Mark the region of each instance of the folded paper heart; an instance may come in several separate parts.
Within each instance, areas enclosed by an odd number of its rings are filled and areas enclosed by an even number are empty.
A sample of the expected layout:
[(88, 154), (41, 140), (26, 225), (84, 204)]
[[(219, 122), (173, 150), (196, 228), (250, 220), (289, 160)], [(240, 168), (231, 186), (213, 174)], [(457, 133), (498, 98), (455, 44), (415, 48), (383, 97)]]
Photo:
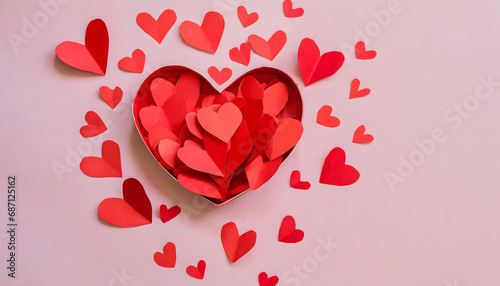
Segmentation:
[(204, 78), (196, 72), (180, 66), (169, 66), (157, 70), (146, 79), (139, 90), (134, 102), (133, 111), (136, 126), (145, 144), (161, 166), (188, 190), (201, 195), (216, 205), (221, 205), (241, 195), (248, 189), (255, 190), (264, 184), (273, 176), (301, 138), (303, 130), (301, 121), (302, 113), (302, 100), (296, 84), (284, 72), (271, 68), (261, 68), (251, 71), (239, 78), (220, 93)]

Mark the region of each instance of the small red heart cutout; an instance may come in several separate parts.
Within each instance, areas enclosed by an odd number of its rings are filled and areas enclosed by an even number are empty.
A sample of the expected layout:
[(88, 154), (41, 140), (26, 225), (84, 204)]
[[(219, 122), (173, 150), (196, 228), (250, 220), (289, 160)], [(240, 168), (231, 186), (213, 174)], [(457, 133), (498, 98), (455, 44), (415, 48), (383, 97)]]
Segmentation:
[(137, 180), (133, 178), (129, 178), (123, 182), (123, 199), (119, 198), (109, 198), (102, 201), (98, 208), (98, 214), (100, 218), (109, 223), (121, 227), (130, 227), (144, 225), (152, 223), (152, 210), (151, 203), (141, 183)]
[(165, 205), (161, 205), (160, 208), (160, 216), (163, 223), (165, 223), (176, 217), (181, 211), (181, 208), (178, 206), (172, 206), (171, 208), (167, 208), (167, 206)]
[(144, 12), (137, 15), (136, 20), (137, 25), (160, 44), (175, 23), (177, 19), (176, 12), (170, 9), (166, 9), (168, 10), (163, 11), (156, 21), (149, 13)]
[(341, 52), (335, 51), (324, 53), (322, 56), (318, 47), (314, 40), (305, 37), (301, 42), (298, 51), (298, 57), (299, 67), (306, 86), (325, 78), (333, 75), (341, 68), (345, 60), (344, 56)]
[(197, 267), (191, 265), (186, 268), (186, 273), (192, 277), (199, 279), (203, 279), (204, 277), (206, 267), (206, 263), (204, 260), (200, 260), (197, 265)]
[(240, 236), (237, 228), (236, 224), (232, 222), (229, 222), (222, 227), (221, 234), (221, 238), (222, 244), (227, 256), (232, 263), (236, 262), (239, 259), (253, 248), (256, 242), (256, 235), (255, 231), (251, 230), (245, 233)]
[(120, 156), (120, 150), (118, 144), (110, 140), (108, 140), (102, 143), (102, 158), (91, 156), (83, 158), (80, 163), (80, 168), (82, 172), (88, 176), (93, 177), (122, 177), (121, 161)]
[(373, 141), (374, 139), (374, 137), (373, 136), (369, 134), (365, 134), (366, 129), (364, 125), (360, 125), (356, 130), (354, 133), (353, 139), (352, 142), (355, 143), (368, 143)]
[(265, 272), (261, 272), (258, 277), (259, 283), (260, 286), (275, 286), (279, 282), (279, 278), (276, 276), (268, 277), (268, 274)]
[(238, 18), (243, 26), (245, 28), (253, 24), (259, 19), (259, 15), (255, 12), (249, 14), (244, 6), (239, 6), (237, 9)]
[(355, 52), (357, 59), (363, 60), (367, 60), (375, 58), (377, 54), (377, 52), (372, 50), (370, 51), (366, 51), (365, 43), (363, 41), (359, 41), (355, 46)]
[(169, 268), (174, 268), (176, 264), (176, 248), (174, 243), (170, 242), (168, 242), (163, 248), (163, 253), (161, 252), (156, 252), (154, 255), (154, 260), (156, 264), (162, 267)]
[(320, 178), (320, 184), (326, 184), (340, 186), (344, 186), (353, 184), (359, 179), (360, 175), (358, 171), (354, 167), (345, 164), (346, 159), (346, 155), (344, 150), (339, 147), (336, 147), (330, 151), (325, 160), (322, 170)]
[(250, 55), (251, 47), (249, 43), (245, 42), (240, 45), (240, 50), (236, 47), (232, 48), (229, 52), (230, 58), (233, 62), (239, 63), (245, 66), (248, 66), (250, 59)]
[(107, 128), (102, 120), (97, 113), (96, 113), (92, 111), (88, 111), (85, 116), (85, 119), (88, 124), (80, 128), (80, 133), (82, 137), (87, 138), (95, 136), (101, 134), (107, 130)]
[(220, 72), (215, 66), (211, 66), (208, 70), (209, 75), (216, 81), (218, 85), (222, 85), (223, 84), (228, 80), (229, 80), (232, 75), (232, 70), (228, 68), (223, 68)]
[(328, 105), (323, 105), (320, 109), (317, 114), (317, 117), (316, 122), (321, 125), (327, 127), (332, 127), (330, 128), (336, 127), (340, 125), (340, 121), (337, 117), (333, 116), (331, 116), (331, 112), (334, 111), (332, 107)]
[(294, 219), (292, 216), (288, 215), (282, 221), (279, 232), (279, 236), (278, 240), (281, 242), (290, 243), (296, 243), (302, 241), (304, 237), (304, 233), (301, 229), (296, 229), (296, 224)]
[(284, 46), (287, 40), (286, 33), (280, 30), (272, 35), (268, 41), (256, 35), (249, 35), (248, 40), (252, 49), (258, 54), (272, 61), (277, 56)]
[(109, 37), (107, 28), (104, 22), (100, 19), (95, 19), (88, 24), (85, 36), (85, 45), (73, 42), (67, 41), (60, 44), (56, 47), (56, 54), (61, 61), (77, 69), (92, 72), (101, 75), (105, 75), (106, 73), (109, 48)]
[(123, 96), (123, 92), (121, 88), (117, 86), (116, 86), (114, 90), (106, 86), (102, 86), (99, 88), (99, 92), (102, 99), (113, 109), (121, 102)]
[(139, 49), (137, 49), (132, 53), (132, 57), (127, 57), (123, 58), (119, 61), (118, 66), (122, 69), (131, 72), (138, 73), (142, 73), (144, 68), (145, 62), (145, 55), (143, 51)]
[(181, 24), (180, 29), (180, 33), (185, 42), (191, 46), (204, 51), (214, 54), (218, 48), (221, 38), (223, 34), (225, 24), (223, 16), (219, 13), (215, 12), (206, 12), (203, 22), (201, 26), (195, 23), (190, 21), (186, 21)]
[(301, 176), (300, 171), (296, 170), (292, 172), (290, 178), (290, 184), (292, 188), (304, 190), (308, 190), (311, 186), (311, 185), (309, 182), (300, 180)]
[(366, 95), (370, 94), (371, 90), (367, 88), (360, 90), (359, 91), (360, 83), (359, 79), (356, 78), (352, 81), (351, 86), (350, 95), (349, 99), (357, 98), (366, 96)]
[(283, 3), (283, 10), (286, 17), (291, 18), (301, 17), (304, 13), (304, 10), (301, 8), (293, 8), (293, 4), (291, 0), (285, 0)]

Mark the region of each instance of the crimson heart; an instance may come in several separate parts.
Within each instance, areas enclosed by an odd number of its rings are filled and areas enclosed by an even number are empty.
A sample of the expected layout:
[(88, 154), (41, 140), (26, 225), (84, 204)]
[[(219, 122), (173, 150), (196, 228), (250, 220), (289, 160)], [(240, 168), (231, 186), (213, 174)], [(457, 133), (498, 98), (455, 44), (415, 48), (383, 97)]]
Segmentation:
[(144, 82), (138, 92), (133, 105), (133, 113), (136, 126), (144, 142), (157, 161), (185, 188), (203, 196), (216, 205), (221, 205), (241, 195), (248, 189), (255, 190), (271, 178), (299, 141), (303, 131), (301, 120), (302, 116), (302, 99), (297, 86), (289, 76), (276, 69), (264, 67), (250, 71), (234, 81), (224, 91), (219, 92), (201, 75), (185, 67), (177, 66), (166, 66), (152, 73)]

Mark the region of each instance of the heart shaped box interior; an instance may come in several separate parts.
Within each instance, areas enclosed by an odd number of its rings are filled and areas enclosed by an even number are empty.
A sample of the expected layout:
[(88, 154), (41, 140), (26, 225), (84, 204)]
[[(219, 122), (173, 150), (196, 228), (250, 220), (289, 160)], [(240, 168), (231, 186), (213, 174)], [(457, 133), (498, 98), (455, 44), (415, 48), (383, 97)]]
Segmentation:
[[(157, 70), (147, 77), (139, 89), (134, 101), (133, 108), (133, 113), (135, 124), (143, 141), (157, 162), (177, 181), (179, 181), (177, 177), (182, 170), (170, 170), (163, 165), (155, 154), (154, 146), (150, 146), (148, 136), (148, 132), (139, 119), (139, 113), (141, 109), (155, 104), (151, 88), (153, 80), (160, 78), (171, 81), (174, 84), (184, 73), (189, 73), (198, 77), (200, 84), (200, 94), (197, 105), (200, 106), (204, 97), (211, 95), (217, 96), (226, 91), (230, 92), (236, 96), (241, 83), (247, 76), (251, 76), (257, 80), (263, 86), (277, 82), (283, 82), (286, 86), (288, 90), (288, 101), (281, 111), (276, 115), (275, 119), (280, 120), (291, 118), (301, 122), (303, 109), (302, 99), (296, 83), (286, 74), (278, 69), (267, 67), (258, 68), (250, 71), (240, 77), (227, 87), (224, 91), (220, 92), (211, 85), (203, 76), (188, 68), (181, 66), (166, 66)], [(227, 195), (224, 199), (220, 200), (212, 197), (202, 196), (215, 205), (219, 206), (231, 201), (247, 192), (249, 189), (248, 184), (242, 184), (242, 179), (235, 176), (229, 184)], [(281, 163), (289, 156), (295, 145), (281, 156)], [(240, 172), (239, 177), (245, 176), (245, 172)], [(233, 187), (233, 180), (235, 183)], [(196, 193), (200, 192), (192, 191)]]

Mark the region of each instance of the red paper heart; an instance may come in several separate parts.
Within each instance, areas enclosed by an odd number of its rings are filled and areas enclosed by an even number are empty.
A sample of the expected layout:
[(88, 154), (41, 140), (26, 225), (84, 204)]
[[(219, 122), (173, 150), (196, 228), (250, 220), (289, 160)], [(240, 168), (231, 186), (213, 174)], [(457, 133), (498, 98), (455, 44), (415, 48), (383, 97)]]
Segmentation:
[(56, 47), (56, 54), (63, 62), (73, 67), (78, 69), (95, 73), (101, 75), (105, 75), (106, 73), (109, 45), (109, 39), (107, 27), (101, 19), (95, 19), (88, 24), (85, 37), (85, 45), (73, 42), (67, 41), (60, 44)]
[(88, 124), (80, 128), (80, 133), (82, 137), (87, 138), (95, 136), (101, 134), (107, 130), (107, 128), (102, 120), (95, 112), (91, 111), (90, 111), (85, 114), (85, 119)]
[(368, 143), (373, 141), (374, 139), (374, 137), (373, 136), (369, 134), (365, 134), (366, 129), (364, 125), (360, 125), (356, 130), (354, 133), (353, 139), (352, 142), (355, 143)]
[(375, 58), (377, 54), (377, 52), (372, 50), (370, 51), (366, 51), (365, 43), (363, 41), (359, 41), (355, 46), (355, 48), (356, 58), (362, 60), (367, 60)]
[(359, 91), (360, 83), (359, 79), (356, 78), (352, 81), (351, 86), (350, 95), (349, 99), (357, 98), (366, 96), (366, 95), (370, 94), (371, 90), (367, 88), (360, 90)]
[(102, 99), (113, 109), (121, 102), (123, 96), (123, 92), (121, 88), (117, 86), (116, 86), (114, 90), (106, 86), (102, 86), (99, 88), (99, 92)]
[(88, 176), (93, 177), (122, 177), (121, 161), (120, 156), (120, 150), (118, 144), (110, 140), (108, 140), (102, 143), (102, 158), (92, 156), (83, 158), (81, 161), (80, 166), (81, 171)]
[(290, 184), (292, 188), (304, 190), (308, 190), (311, 186), (311, 185), (309, 182), (305, 181), (301, 181), (300, 178), (301, 176), (300, 171), (296, 170), (292, 172), (290, 178)]
[(178, 206), (172, 206), (171, 208), (167, 208), (167, 206), (165, 205), (161, 205), (160, 208), (160, 216), (163, 223), (165, 223), (176, 217), (181, 211), (181, 208)]
[(316, 121), (317, 123), (326, 127), (336, 127), (340, 125), (340, 121), (337, 117), (333, 116), (331, 116), (331, 113), (333, 109), (330, 105), (325, 105), (320, 108), (320, 109), (317, 114), (317, 118)]
[(259, 283), (260, 286), (275, 286), (279, 282), (279, 278), (276, 276), (268, 277), (268, 274), (265, 272), (261, 272), (258, 277)]
[(162, 267), (169, 268), (174, 268), (176, 264), (176, 248), (174, 243), (170, 242), (168, 242), (163, 248), (163, 253), (161, 252), (156, 252), (154, 255), (154, 260), (156, 264)]
[(322, 56), (318, 47), (314, 40), (305, 37), (301, 42), (298, 52), (298, 60), (300, 69), (306, 86), (325, 78), (333, 75), (341, 68), (345, 60), (344, 55), (340, 52), (335, 51), (324, 53)]
[(243, 118), (241, 112), (235, 104), (231, 103), (226, 103), (221, 106), (218, 112), (216, 112), (208, 108), (203, 108), (198, 111), (197, 117), (200, 124), (205, 130), (221, 140), (227, 143), (231, 138), (241, 124)]
[(199, 279), (203, 279), (204, 277), (206, 267), (206, 263), (204, 260), (200, 260), (197, 265), (197, 267), (191, 265), (186, 268), (186, 273), (192, 277)]
[(278, 125), (276, 132), (270, 141), (264, 152), (271, 161), (286, 153), (297, 144), (301, 137), (303, 132), (303, 127), (300, 121), (290, 118), (284, 118)]
[(296, 229), (296, 225), (295, 220), (292, 216), (288, 215), (282, 221), (279, 231), (279, 235), (278, 239), (280, 242), (291, 243), (296, 243), (301, 241), (304, 237), (304, 233), (301, 229)]
[(201, 148), (196, 147), (192, 146), (184, 146), (177, 151), (177, 154), (180, 160), (192, 169), (201, 172), (215, 175), (216, 176), (223, 176), (223, 172), (219, 169), (215, 162), (211, 159), (207, 152)]
[(199, 172), (191, 171), (184, 171), (177, 174), (177, 179), (182, 186), (187, 189), (193, 192), (209, 198), (213, 198), (219, 200), (223, 199), (226, 193), (220, 191), (218, 186), (209, 176)]
[(229, 52), (230, 58), (233, 62), (239, 63), (245, 66), (248, 66), (250, 59), (250, 55), (251, 47), (249, 43), (245, 42), (240, 45), (240, 49), (237, 47), (232, 48)]
[(337, 148), (332, 149), (326, 158), (323, 167), (320, 178), (320, 183), (325, 184), (340, 186), (344, 186), (353, 184), (359, 179), (360, 175), (358, 171), (354, 167), (345, 164), (346, 156), (344, 150), (339, 147), (335, 147)]
[(252, 49), (258, 54), (272, 61), (277, 56), (284, 46), (287, 40), (286, 33), (280, 30), (272, 35), (268, 41), (256, 35), (249, 35), (248, 40)]
[(264, 155), (262, 154), (256, 158), (245, 168), (245, 172), (247, 176), (250, 188), (252, 191), (257, 189), (270, 179), (276, 172), (280, 166), (282, 162), (282, 158), (280, 156), (272, 161), (264, 161)]
[(123, 58), (119, 61), (118, 66), (122, 69), (130, 72), (141, 73), (142, 73), (144, 68), (145, 62), (145, 55), (143, 51), (139, 49), (137, 49), (132, 53), (132, 57), (127, 57)]
[(240, 236), (236, 225), (233, 221), (225, 224), (222, 228), (221, 233), (221, 238), (222, 244), (227, 256), (232, 263), (236, 262), (239, 259), (253, 248), (256, 242), (256, 232), (252, 230), (248, 231)]
[(208, 12), (205, 16), (203, 22), (201, 26), (195, 23), (190, 21), (186, 21), (182, 23), (180, 27), (180, 31), (181, 35), (185, 42), (194, 47), (201, 50), (214, 54), (218, 48), (221, 38), (223, 34), (225, 24), (224, 19), (222, 15), (216, 12)]
[(154, 39), (160, 44), (166, 35), (170, 30), (176, 21), (177, 17), (175, 11), (168, 9), (163, 11), (156, 21), (150, 14), (145, 12), (138, 14), (136, 18), (136, 23), (140, 28)]
[(100, 218), (109, 223), (121, 227), (130, 227), (143, 225), (152, 223), (152, 210), (151, 203), (143, 187), (139, 181), (133, 178), (129, 178), (123, 182), (123, 199), (119, 198), (109, 198), (102, 201), (98, 208), (98, 214)]
[(220, 72), (215, 66), (211, 66), (208, 70), (209, 75), (216, 81), (218, 85), (221, 85), (225, 83), (232, 75), (232, 70), (228, 68), (223, 68)]
[(291, 18), (300, 17), (304, 14), (304, 10), (302, 8), (298, 8), (294, 9), (293, 6), (293, 4), (291, 0), (284, 0), (283, 5), (283, 10), (286, 17)]
[(239, 6), (237, 9), (238, 18), (243, 26), (245, 28), (253, 24), (259, 19), (259, 15), (255, 12), (249, 14), (244, 6)]

